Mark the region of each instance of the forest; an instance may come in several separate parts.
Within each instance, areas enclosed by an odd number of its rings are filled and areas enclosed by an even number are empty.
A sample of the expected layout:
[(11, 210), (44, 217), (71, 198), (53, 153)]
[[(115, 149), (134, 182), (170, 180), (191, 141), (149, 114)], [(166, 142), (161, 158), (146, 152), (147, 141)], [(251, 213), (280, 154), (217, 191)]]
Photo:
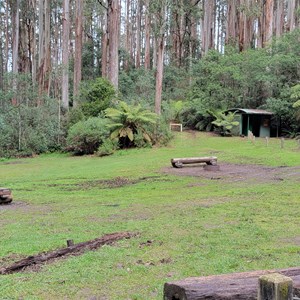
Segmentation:
[(222, 111), (236, 107), (266, 109), (272, 111), (281, 123), (281, 135), (292, 138), (299, 137), (300, 127), (300, 0), (125, 0), (2, 0), (0, 6), (0, 157), (24, 156), (51, 151), (66, 150), (78, 154), (96, 153), (100, 156), (110, 154), (118, 148), (143, 147), (166, 143), (171, 137), (168, 127), (169, 121), (179, 121), (186, 128), (209, 131), (221, 128), (232, 121)]

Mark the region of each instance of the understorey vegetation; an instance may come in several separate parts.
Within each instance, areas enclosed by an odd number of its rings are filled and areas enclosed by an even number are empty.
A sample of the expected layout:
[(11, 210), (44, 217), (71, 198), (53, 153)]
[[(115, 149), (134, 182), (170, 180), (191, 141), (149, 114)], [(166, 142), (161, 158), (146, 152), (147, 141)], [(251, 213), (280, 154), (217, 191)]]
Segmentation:
[(100, 77), (83, 80), (80, 86), (76, 101), (72, 101), (69, 109), (64, 109), (60, 98), (55, 96), (55, 91), (47, 95), (39, 91), (38, 85), (33, 82), (29, 76), (21, 74), (14, 76), (8, 73), (4, 77), (4, 88), (0, 90), (0, 157), (29, 156), (46, 152), (67, 151), (77, 155), (87, 154), (110, 155), (118, 149), (136, 147), (150, 147), (154, 145), (165, 144), (173, 137), (168, 128), (169, 122), (182, 123), (185, 128), (203, 131), (216, 131), (224, 135), (230, 135), (235, 121), (232, 117), (221, 113), (227, 109), (236, 107), (247, 108), (259, 108), (272, 111), (279, 120), (282, 129), (279, 135), (298, 139), (300, 130), (300, 86), (298, 82), (300, 65), (300, 54), (298, 44), (300, 33), (297, 29), (274, 41), (268, 47), (240, 52), (229, 46), (225, 48), (225, 54), (211, 49), (202, 59), (191, 61), (190, 68), (184, 72), (174, 65), (165, 65), (161, 111), (160, 117), (154, 115), (155, 106), (154, 99), (155, 82), (152, 70), (138, 69), (130, 69), (126, 73), (121, 70), (118, 91), (107, 79)]

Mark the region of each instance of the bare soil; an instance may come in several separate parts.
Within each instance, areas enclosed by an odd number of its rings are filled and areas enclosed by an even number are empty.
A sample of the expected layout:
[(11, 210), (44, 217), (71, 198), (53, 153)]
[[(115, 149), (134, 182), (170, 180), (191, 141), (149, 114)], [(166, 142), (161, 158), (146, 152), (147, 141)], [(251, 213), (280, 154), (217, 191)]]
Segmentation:
[(149, 177), (142, 177), (135, 180), (124, 177), (116, 177), (111, 179), (105, 180), (100, 179), (98, 180), (92, 180), (84, 181), (76, 183), (68, 184), (53, 184), (47, 185), (50, 187), (59, 188), (57, 189), (68, 191), (84, 190), (88, 189), (97, 188), (105, 189), (118, 188), (129, 185), (133, 185), (144, 181), (166, 180), (167, 179), (163, 179), (159, 176), (151, 176)]
[(240, 182), (245, 181), (253, 183), (273, 182), (286, 180), (291, 179), (295, 180), (300, 181), (300, 166), (292, 167), (271, 167), (260, 165), (231, 164), (230, 164), (223, 163), (218, 165), (220, 166), (220, 171), (210, 171), (204, 170), (204, 165), (191, 165), (180, 168), (167, 167), (162, 170), (163, 173), (174, 175), (183, 176), (190, 176), (213, 180), (220, 180), (234, 182)]

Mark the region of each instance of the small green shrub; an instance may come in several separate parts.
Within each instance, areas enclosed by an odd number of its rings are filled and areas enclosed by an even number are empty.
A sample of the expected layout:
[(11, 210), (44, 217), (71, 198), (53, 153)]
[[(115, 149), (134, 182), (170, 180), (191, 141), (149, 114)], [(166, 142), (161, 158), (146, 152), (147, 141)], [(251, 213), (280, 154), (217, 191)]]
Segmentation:
[(75, 107), (77, 108), (72, 108), (67, 115), (67, 128), (69, 128), (75, 124), (79, 122), (84, 120), (85, 118), (85, 116), (81, 108), (82, 107)]
[(152, 127), (152, 131), (151, 136), (152, 136), (153, 144), (159, 145), (163, 145), (163, 146), (167, 145), (174, 136), (169, 127), (169, 124), (162, 118), (160, 118), (157, 123), (155, 127)]
[(98, 149), (97, 153), (96, 154), (101, 157), (104, 156), (112, 155), (117, 149), (118, 147), (118, 141), (107, 138), (107, 139), (104, 140)]
[(72, 152), (77, 155), (89, 154), (93, 154), (99, 147), (108, 136), (109, 132), (107, 128), (107, 119), (98, 118), (94, 117), (95, 118), (90, 118), (85, 121), (81, 121), (73, 125), (69, 130), (67, 138), (67, 145), (66, 150)]
[(82, 102), (81, 107), (83, 114), (87, 117), (98, 117), (101, 112), (108, 108), (112, 100), (115, 95), (115, 91), (113, 86), (107, 79), (103, 78), (97, 78), (93, 80), (82, 83), (80, 90), (80, 99)]
[(145, 139), (143, 132), (142, 132), (138, 130), (134, 135), (134, 145), (138, 148), (150, 148), (152, 147), (152, 143), (148, 140)]

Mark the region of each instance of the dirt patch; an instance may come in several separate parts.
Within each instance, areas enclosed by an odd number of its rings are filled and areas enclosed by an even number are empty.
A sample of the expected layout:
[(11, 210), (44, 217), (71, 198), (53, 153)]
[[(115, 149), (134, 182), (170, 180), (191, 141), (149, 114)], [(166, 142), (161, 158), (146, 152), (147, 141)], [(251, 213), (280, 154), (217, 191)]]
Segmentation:
[(29, 204), (25, 202), (21, 201), (16, 201), (12, 200), (14, 201), (8, 204), (1, 204), (0, 207), (0, 211), (5, 210), (6, 210), (23, 209), (29, 206)]
[(51, 187), (53, 187), (58, 188), (62, 190), (69, 191), (79, 190), (83, 190), (95, 188), (105, 189), (118, 188), (122, 187), (139, 183), (144, 181), (148, 181), (154, 182), (152, 181), (157, 181), (168, 180), (160, 177), (162, 176), (151, 176), (149, 177), (143, 177), (136, 179), (135, 180), (123, 177), (116, 177), (112, 179), (104, 180), (90, 180), (77, 183), (59, 184), (51, 184), (46, 186)]
[(204, 170), (203, 165), (198, 165), (184, 166), (183, 168), (179, 168), (167, 167), (162, 170), (163, 173), (174, 175), (183, 176), (188, 176), (199, 177), (205, 179), (217, 181), (223, 181), (238, 182), (245, 181), (253, 183), (272, 182), (272, 181), (276, 182), (281, 181), (288, 179), (294, 179), (300, 181), (300, 166), (294, 167), (272, 167), (257, 165), (233, 164), (220, 164), (220, 171), (208, 171)]
[(280, 239), (280, 243), (285, 243), (293, 245), (300, 246), (300, 236), (295, 236), (297, 237), (288, 238), (284, 238)]

